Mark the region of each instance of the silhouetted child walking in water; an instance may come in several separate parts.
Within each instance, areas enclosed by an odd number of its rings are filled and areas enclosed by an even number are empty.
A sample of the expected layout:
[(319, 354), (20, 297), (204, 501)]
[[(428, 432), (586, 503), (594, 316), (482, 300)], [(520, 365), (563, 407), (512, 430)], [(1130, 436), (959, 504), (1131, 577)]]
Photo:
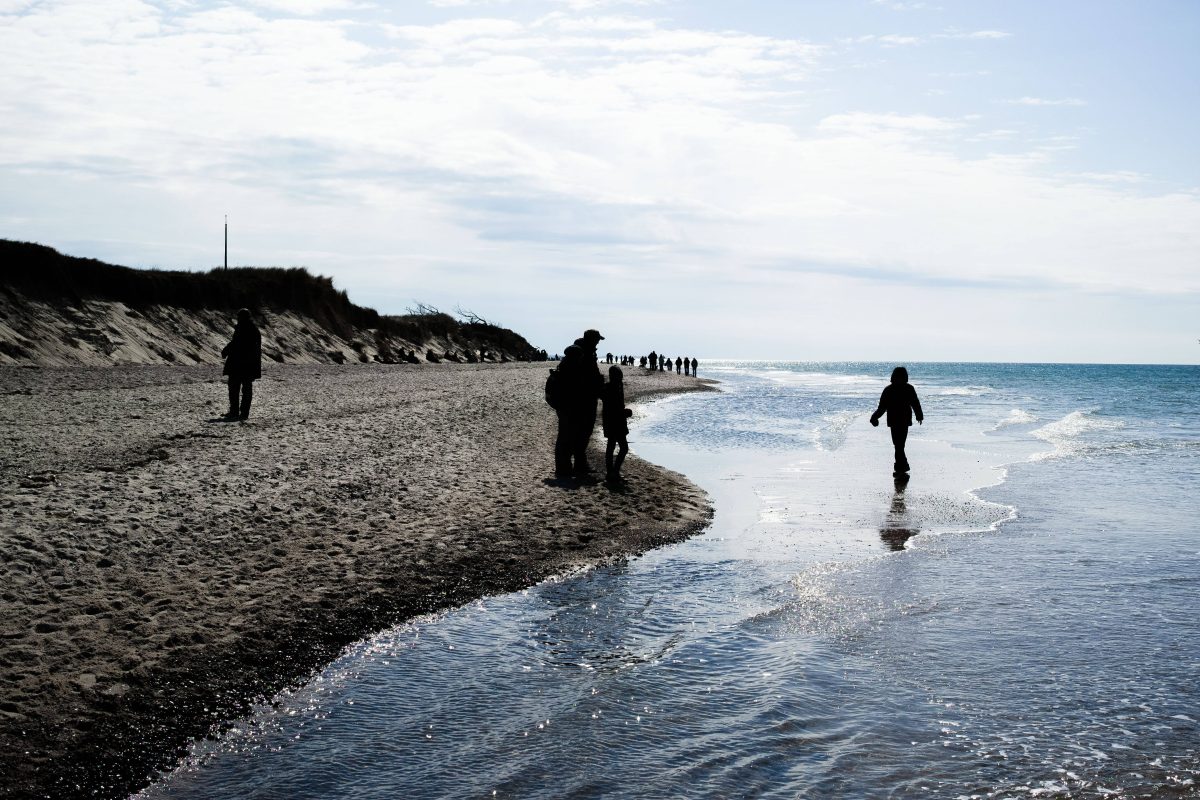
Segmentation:
[(609, 381), (602, 390), (603, 409), (602, 414), (603, 432), (607, 440), (606, 457), (607, 480), (611, 483), (621, 482), (620, 470), (629, 448), (627, 443), (628, 427), (627, 420), (633, 412), (625, 407), (623, 384), (623, 372), (618, 366), (612, 366), (609, 371)]
[(908, 374), (905, 367), (896, 367), (891, 374), (891, 382), (882, 392), (878, 407), (869, 419), (873, 426), (878, 426), (878, 419), (886, 413), (888, 426), (895, 449), (894, 476), (901, 476), (908, 472), (910, 468), (904, 450), (908, 433), (914, 414), (919, 424), (923, 422), (923, 412), (914, 387), (908, 383)]

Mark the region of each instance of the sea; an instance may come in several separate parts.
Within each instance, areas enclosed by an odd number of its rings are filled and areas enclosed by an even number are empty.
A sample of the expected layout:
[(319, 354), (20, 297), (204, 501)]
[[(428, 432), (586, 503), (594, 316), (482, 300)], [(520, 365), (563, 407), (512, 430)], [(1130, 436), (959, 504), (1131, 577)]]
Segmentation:
[(1166, 798), (1200, 795), (1200, 366), (907, 363), (926, 415), (909, 437), (910, 478), (894, 479), (888, 430), (867, 423), (893, 363), (702, 362), (700, 376), (719, 381), (719, 392), (678, 395), (639, 406), (629, 437), (634, 454), (684, 474), (711, 494), (716, 516), (704, 534), (617, 565), (597, 566), (399, 626), (354, 646), (305, 686), (264, 705), (215, 739), (197, 744), (183, 764), (138, 796), (149, 798)]

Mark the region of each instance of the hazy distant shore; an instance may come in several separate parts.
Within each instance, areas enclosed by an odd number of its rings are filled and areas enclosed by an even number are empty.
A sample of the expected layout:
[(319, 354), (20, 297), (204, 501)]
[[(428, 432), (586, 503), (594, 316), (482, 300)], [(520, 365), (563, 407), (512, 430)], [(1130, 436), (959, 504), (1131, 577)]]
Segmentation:
[[(348, 643), (398, 621), (491, 593), (519, 588), (570, 567), (636, 553), (698, 532), (712, 513), (706, 495), (683, 477), (631, 457), (625, 494), (597, 485), (566, 489), (551, 483), (554, 416), (541, 397), (545, 365), (279, 366), (260, 380), (249, 425), (221, 422), (225, 390), (214, 367), (137, 367), (94, 369), (0, 369), (0, 503), (5, 521), (0, 526), (0, 687), (0, 797), (124, 796), (173, 759), (190, 740), (332, 659)], [(627, 397), (708, 388), (703, 380), (627, 369)]]

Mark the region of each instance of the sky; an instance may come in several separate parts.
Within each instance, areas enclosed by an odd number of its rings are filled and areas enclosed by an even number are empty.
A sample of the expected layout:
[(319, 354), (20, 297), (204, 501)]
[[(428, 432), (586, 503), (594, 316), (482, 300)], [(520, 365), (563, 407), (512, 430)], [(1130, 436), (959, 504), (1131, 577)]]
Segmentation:
[(398, 314), (419, 303), (476, 313), (558, 353), (587, 327), (604, 332), (603, 350), (738, 359), (1195, 363), (1200, 360), (1200, 2), (1028, 0), (412, 0), (387, 3), (368, 0), (0, 0), (0, 237), (45, 243), (63, 252), (136, 267), (206, 269), (220, 264), (226, 214), (231, 265), (302, 266), (333, 279), (358, 304)]

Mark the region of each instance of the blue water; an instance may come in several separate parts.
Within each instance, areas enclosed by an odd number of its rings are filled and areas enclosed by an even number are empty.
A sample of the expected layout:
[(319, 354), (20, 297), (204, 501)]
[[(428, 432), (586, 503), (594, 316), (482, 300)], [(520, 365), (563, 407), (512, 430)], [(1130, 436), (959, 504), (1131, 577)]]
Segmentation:
[(722, 393), (669, 398), (639, 410), (630, 435), (636, 454), (685, 473), (711, 493), (718, 513), (706, 534), (617, 566), (592, 569), (398, 628), (358, 645), (307, 686), (195, 750), (188, 763), (144, 793), (147, 798), (642, 797), (1184, 797), (1200, 795), (1200, 500), (1200, 367), (909, 364), (927, 418), (910, 436), (911, 481), (894, 484), (887, 432), (865, 424), (892, 364), (738, 363), (708, 364), (701, 374), (722, 381)]

